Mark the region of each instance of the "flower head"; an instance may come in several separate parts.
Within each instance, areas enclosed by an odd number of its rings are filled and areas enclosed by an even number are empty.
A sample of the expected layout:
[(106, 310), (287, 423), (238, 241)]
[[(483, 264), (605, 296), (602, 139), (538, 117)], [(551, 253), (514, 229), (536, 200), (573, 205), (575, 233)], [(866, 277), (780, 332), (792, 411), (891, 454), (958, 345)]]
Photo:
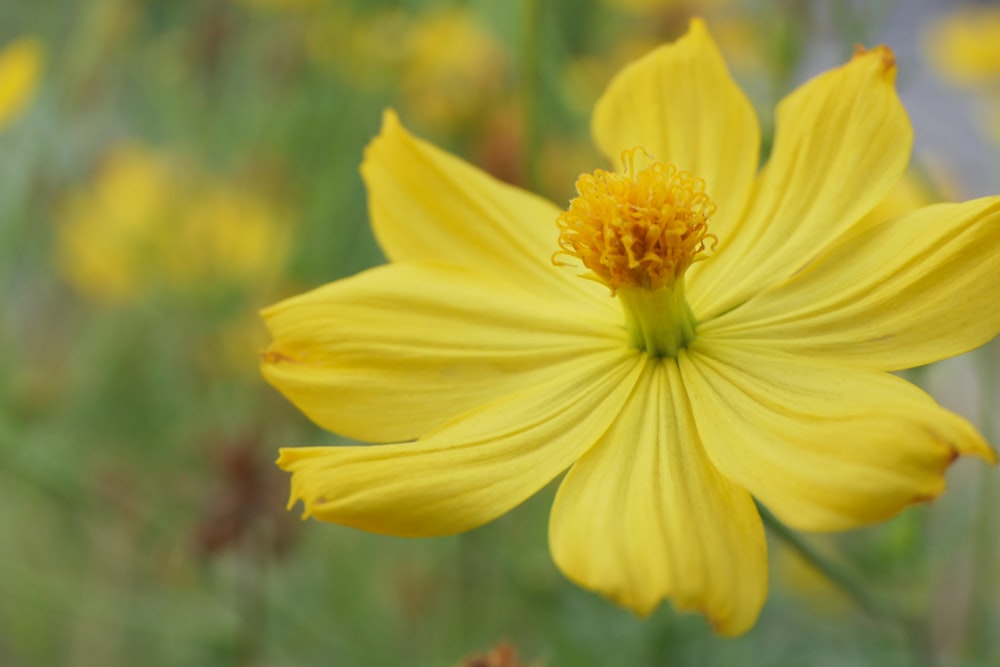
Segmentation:
[(781, 103), (770, 163), (758, 174), (759, 128), (753, 109), (730, 75), (703, 23), (695, 20), (687, 35), (628, 66), (613, 80), (593, 113), (596, 144), (613, 163), (626, 151), (621, 171), (585, 174), (567, 210), (504, 184), (407, 133), (390, 111), (362, 166), (374, 231), (390, 263), (272, 306), (263, 313), (274, 340), (263, 356), (264, 376), (317, 423), (350, 437), (386, 445), (282, 449), (279, 466), (292, 473), (291, 503), (301, 500), (308, 516), (377, 532), (416, 537), (470, 530), (513, 508), (567, 469), (551, 512), (549, 538), (555, 562), (569, 578), (645, 616), (668, 597), (678, 608), (703, 612), (721, 634), (736, 635), (753, 625), (767, 593), (765, 536), (754, 498), (795, 529), (831, 531), (878, 522), (943, 491), (945, 470), (960, 454), (997, 458), (973, 427), (891, 372), (976, 348), (1000, 332), (1000, 312), (993, 304), (1000, 282), (1000, 198), (937, 205), (874, 224), (865, 217), (891, 190), (906, 168), (913, 133), (893, 87), (896, 65), (886, 46), (858, 53), (849, 63), (809, 81)]
[(637, 171), (634, 163), (636, 149), (623, 153), (624, 175), (600, 170), (580, 176), (576, 185), (579, 196), (572, 200), (568, 209), (557, 218), (561, 254), (577, 258), (615, 293), (621, 287), (633, 287), (653, 291), (676, 284), (690, 265), (705, 257), (708, 220), (716, 208), (704, 190), (704, 182), (673, 166), (657, 162)]

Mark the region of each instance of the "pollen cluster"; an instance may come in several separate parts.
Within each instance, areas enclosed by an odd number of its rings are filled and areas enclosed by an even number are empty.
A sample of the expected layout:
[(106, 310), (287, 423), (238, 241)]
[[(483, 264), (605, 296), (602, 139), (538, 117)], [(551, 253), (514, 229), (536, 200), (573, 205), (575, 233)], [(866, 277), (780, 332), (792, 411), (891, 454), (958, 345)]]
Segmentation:
[(706, 193), (704, 181), (671, 165), (650, 159), (650, 164), (637, 171), (635, 167), (636, 152), (646, 155), (642, 149), (632, 149), (622, 154), (624, 173), (620, 174), (599, 170), (580, 176), (576, 183), (577, 195), (557, 220), (560, 250), (552, 259), (558, 264), (560, 256), (567, 255), (578, 259), (615, 293), (622, 287), (638, 287), (653, 291), (675, 283), (691, 264), (707, 257), (707, 243), (713, 246), (717, 238), (707, 233), (707, 221), (717, 208)]

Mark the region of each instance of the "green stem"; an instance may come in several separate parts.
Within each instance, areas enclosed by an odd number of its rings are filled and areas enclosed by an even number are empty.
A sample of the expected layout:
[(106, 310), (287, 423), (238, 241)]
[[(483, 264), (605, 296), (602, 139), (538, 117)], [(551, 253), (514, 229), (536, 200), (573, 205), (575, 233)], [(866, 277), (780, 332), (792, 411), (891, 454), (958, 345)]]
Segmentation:
[(631, 346), (645, 352), (653, 358), (675, 358), (680, 350), (694, 339), (695, 331), (694, 315), (687, 303), (682, 280), (672, 286), (666, 286), (654, 291), (641, 287), (621, 287), (617, 294), (623, 307)]
[(758, 504), (758, 509), (765, 525), (771, 532), (845, 593), (862, 609), (878, 620), (887, 617), (887, 608), (871, 596), (865, 588), (844, 568), (831, 560), (774, 516), (768, 509)]
[(904, 636), (904, 640), (912, 652), (915, 667), (933, 667), (935, 663), (933, 650), (927, 630), (919, 620), (894, 609), (889, 605), (880, 601), (870, 594), (864, 584), (844, 567), (830, 559), (779, 520), (766, 508), (758, 503), (758, 510), (767, 529), (841, 590), (873, 619), (897, 627)]
[[(994, 641), (992, 630), (996, 612), (993, 592), (997, 589), (998, 579), (996, 568), (998, 543), (1000, 539), (994, 521), (995, 509), (1000, 501), (1000, 488), (996, 474), (996, 469), (989, 466), (981, 466), (978, 488), (978, 500), (973, 557), (973, 587), (970, 593), (966, 630), (963, 644), (963, 652), (968, 659), (987, 656)], [(980, 423), (986, 440), (995, 444), (999, 436), (993, 412), (1000, 396), (1000, 380), (995, 371), (1000, 350), (996, 342), (980, 349), (977, 353), (978, 370), (980, 375), (981, 403)]]

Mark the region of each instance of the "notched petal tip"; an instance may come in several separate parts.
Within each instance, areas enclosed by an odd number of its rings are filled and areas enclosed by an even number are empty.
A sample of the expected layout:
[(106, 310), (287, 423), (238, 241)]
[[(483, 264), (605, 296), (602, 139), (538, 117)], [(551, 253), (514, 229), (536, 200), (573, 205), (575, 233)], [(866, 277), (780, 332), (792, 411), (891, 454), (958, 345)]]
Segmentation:
[[(286, 511), (292, 511), (297, 503), (300, 499), (294, 491), (290, 491), (289, 498), (286, 504)], [(309, 505), (302, 499), (303, 510), (299, 518), (303, 521), (308, 520), (311, 516)]]
[(288, 466), (293, 456), (289, 448), (279, 448), (279, 457), (275, 460), (275, 464), (285, 472), (290, 472)]
[(273, 365), (284, 362), (291, 362), (295, 360), (283, 352), (275, 348), (274, 345), (263, 349), (258, 352), (260, 359), (262, 365)]
[(695, 35), (701, 37), (708, 36), (708, 29), (705, 20), (698, 16), (694, 16), (689, 20), (688, 34)]
[(286, 504), (286, 510), (291, 511), (299, 500), (304, 508), (300, 517), (303, 521), (309, 519), (312, 515), (311, 506), (315, 499), (308, 499), (303, 495), (297, 473), (297, 464), (302, 458), (301, 451), (294, 448), (279, 448), (279, 457), (274, 461), (281, 470), (292, 474), (289, 494), (289, 498)]
[(942, 488), (938, 491), (931, 493), (920, 494), (914, 497), (909, 501), (908, 506), (920, 505), (930, 503), (936, 500), (944, 491), (944, 487), (942, 484)]
[[(668, 53), (679, 45), (688, 44), (696, 44), (695, 48), (701, 49), (708, 48), (718, 52), (718, 48), (710, 32), (706, 21), (700, 17), (695, 16), (690, 19), (687, 31), (682, 34), (673, 41), (665, 43), (654, 49), (651, 53)], [(679, 48), (686, 48), (682, 46)]]
[(969, 426), (966, 437), (961, 439), (946, 439), (939, 435), (942, 442), (948, 449), (948, 455), (940, 471), (942, 478), (950, 466), (963, 456), (975, 456), (991, 465), (996, 465), (998, 461), (997, 452), (982, 436), (975, 428)]
[(375, 158), (375, 153), (384, 147), (387, 142), (400, 139), (406, 140), (412, 138), (403, 125), (396, 111), (390, 107), (383, 109), (381, 126), (378, 134), (369, 141), (363, 152), (363, 159), (359, 169), (363, 177), (370, 168), (370, 164)]
[(401, 127), (401, 122), (397, 113), (392, 107), (388, 107), (383, 110), (382, 119), (382, 132), (398, 127)]
[(894, 82), (897, 69), (897, 65), (894, 53), (891, 48), (885, 45), (881, 45), (868, 49), (858, 43), (854, 48), (854, 53), (851, 62), (862, 61), (866, 61), (878, 69), (878, 71), (888, 82)]
[(974, 456), (991, 465), (997, 465), (998, 461), (998, 455), (994, 447), (981, 436), (978, 431), (973, 430), (974, 437), (967, 438), (967, 441), (957, 443), (951, 442), (947, 443), (951, 450), (951, 457), (942, 470), (942, 476), (953, 463), (963, 456)]
[(621, 600), (611, 600), (616, 604), (628, 609), (640, 620), (647, 620), (661, 605), (663, 600), (659, 600), (652, 604), (629, 604)]
[(294, 473), (314, 460), (321, 457), (325, 453), (334, 448), (319, 446), (321, 447), (283, 447), (279, 449), (279, 456), (275, 463), (285, 472)]
[(397, 112), (391, 108), (387, 108), (383, 111), (382, 118), (382, 122), (379, 133), (371, 143), (374, 143), (382, 139), (400, 138), (407, 139), (412, 139), (412, 135), (407, 130), (403, 124)]
[(998, 455), (996, 450), (990, 445), (984, 442), (979, 442), (977, 447), (964, 451), (956, 452), (956, 455), (952, 462), (963, 455), (976, 456), (988, 464), (994, 466), (998, 464)]
[(715, 609), (712, 604), (707, 604), (702, 600), (691, 599), (682, 601), (676, 600), (672, 603), (678, 611), (700, 615), (705, 621), (714, 633), (722, 637), (735, 638), (743, 635), (753, 628), (756, 623), (763, 605), (766, 600), (767, 580), (765, 573), (763, 591), (760, 597), (760, 605), (754, 614), (737, 614), (730, 610)]

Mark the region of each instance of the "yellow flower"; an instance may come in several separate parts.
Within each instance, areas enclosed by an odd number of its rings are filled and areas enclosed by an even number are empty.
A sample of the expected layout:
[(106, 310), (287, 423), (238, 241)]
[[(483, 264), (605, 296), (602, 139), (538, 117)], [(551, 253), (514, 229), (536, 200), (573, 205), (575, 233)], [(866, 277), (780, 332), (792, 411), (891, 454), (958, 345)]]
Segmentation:
[(172, 156), (135, 145), (121, 145), (109, 153), (91, 185), (72, 193), (64, 204), (56, 242), (57, 262), (70, 283), (85, 296), (106, 303), (118, 303), (164, 287), (189, 293), (219, 286), (236, 287), (246, 292), (267, 288), (276, 276), (289, 250), (287, 215), (273, 202), (245, 185), (197, 176)]
[(159, 230), (168, 229), (177, 201), (170, 166), (152, 152), (136, 145), (123, 145), (116, 148), (106, 157), (91, 184), (72, 193), (63, 204), (57, 233), (56, 260), (63, 274), (78, 291), (94, 300), (112, 303), (134, 298), (149, 288), (158, 254), (154, 242), (161, 234)]
[(367, 530), (405, 536), (443, 535), (471, 529), (509, 511), (566, 470), (551, 512), (549, 538), (554, 561), (569, 578), (645, 616), (669, 597), (679, 609), (702, 611), (719, 633), (736, 636), (753, 625), (767, 593), (765, 536), (754, 498), (795, 529), (829, 532), (877, 522), (943, 492), (945, 470), (958, 455), (973, 454), (993, 462), (997, 457), (973, 427), (891, 372), (974, 349), (1000, 332), (999, 198), (931, 206), (875, 225), (857, 224), (892, 188), (907, 167), (912, 128), (894, 90), (895, 64), (890, 49), (878, 47), (805, 84), (780, 104), (770, 163), (758, 174), (759, 129), (755, 112), (730, 75), (703, 22), (695, 20), (686, 36), (629, 65), (612, 81), (593, 114), (596, 145), (613, 161), (625, 156), (621, 170), (582, 175), (569, 210), (508, 186), (407, 133), (390, 112), (362, 164), (374, 232), (391, 263), (280, 303), (263, 312), (273, 339), (261, 363), (265, 377), (319, 425), (353, 438), (385, 445), (282, 449), (278, 465), (292, 473), (291, 503), (302, 499), (307, 516)]
[(926, 50), (931, 61), (947, 76), (960, 83), (973, 84), (994, 82), (1000, 75), (1000, 9), (993, 7), (979, 7), (967, 6), (928, 25), (925, 36)]
[(22, 37), (10, 43), (0, 51), (0, 129), (4, 128), (14, 121), (27, 106), (35, 94), (41, 75), (44, 53), (40, 42), (34, 37)]
[(403, 92), (408, 107), (427, 124), (439, 126), (469, 119), (482, 110), (490, 101), (498, 98), (507, 70), (507, 55), (499, 41), (478, 21), (473, 13), (466, 9), (454, 8), (449, 10), (433, 12), (416, 20), (407, 36), (405, 61), (402, 74)]
[(412, 14), (396, 7), (363, 14), (353, 14), (348, 6), (335, 5), (317, 17), (306, 29), (306, 45), (310, 56), (356, 86), (364, 88), (382, 87), (401, 82), (402, 102), (422, 124), (437, 127), (470, 121), (496, 102), (503, 92), (508, 72), (508, 55), (503, 45), (477, 18), (473, 11), (457, 7)]

